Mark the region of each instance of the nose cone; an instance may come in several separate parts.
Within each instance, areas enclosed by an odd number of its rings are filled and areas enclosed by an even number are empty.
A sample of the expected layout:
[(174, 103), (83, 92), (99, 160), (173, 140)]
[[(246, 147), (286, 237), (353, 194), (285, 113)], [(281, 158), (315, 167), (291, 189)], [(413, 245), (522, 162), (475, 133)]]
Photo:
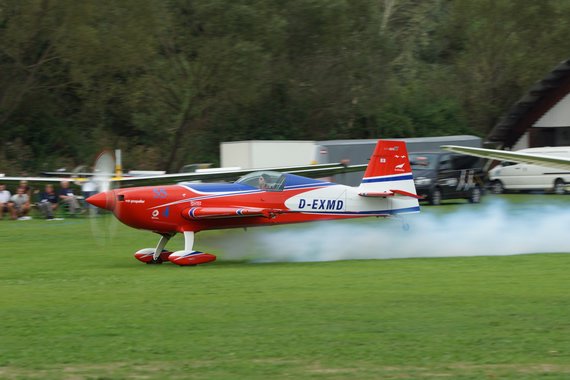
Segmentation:
[(86, 199), (87, 202), (95, 206), (100, 208), (105, 209), (112, 211), (114, 206), (114, 199), (112, 190), (111, 191), (103, 192), (94, 195)]

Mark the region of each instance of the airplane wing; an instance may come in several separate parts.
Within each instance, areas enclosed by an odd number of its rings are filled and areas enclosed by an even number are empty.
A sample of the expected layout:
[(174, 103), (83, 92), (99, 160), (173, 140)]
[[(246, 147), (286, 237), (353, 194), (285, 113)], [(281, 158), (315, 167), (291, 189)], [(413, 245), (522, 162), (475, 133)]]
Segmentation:
[[(201, 173), (179, 173), (150, 176), (144, 176), (113, 178), (110, 181), (122, 188), (126, 187), (169, 184), (186, 181), (215, 181), (219, 180), (228, 181), (233, 181), (246, 174), (258, 171), (275, 171), (301, 175), (306, 177), (319, 178), (331, 176), (335, 174), (363, 171), (366, 169), (367, 164), (362, 164), (349, 166), (338, 163), (330, 164), (281, 167), (258, 168), (254, 169), (232, 169)], [(85, 181), (89, 178), (49, 177), (0, 177), (0, 183), (18, 183), (22, 180), (26, 180), (30, 184), (58, 184), (64, 180), (74, 182), (80, 182)]]
[(246, 174), (259, 171), (275, 171), (301, 175), (308, 177), (317, 178), (330, 176), (336, 174), (349, 172), (362, 171), (366, 169), (367, 164), (348, 166), (337, 163), (333, 164), (328, 164), (301, 166), (246, 169), (232, 169), (224, 171), (205, 173), (181, 173), (167, 174), (155, 176), (129, 177), (124, 177), (120, 179), (114, 179), (112, 183), (118, 183), (120, 187), (125, 187), (155, 185), (181, 182), (184, 181), (214, 181), (218, 180), (233, 181)]
[(241, 217), (260, 217), (271, 218), (278, 214), (284, 212), (281, 210), (267, 208), (245, 207), (193, 207), (182, 211), (183, 217), (191, 220), (204, 219), (234, 218)]
[(490, 159), (530, 164), (567, 170), (570, 170), (570, 159), (556, 156), (548, 156), (536, 154), (532, 154), (490, 149), (476, 148), (457, 146), (448, 146), (441, 146), (441, 149), (464, 154)]
[(7, 184), (11, 183), (16, 184), (23, 180), (28, 181), (28, 184), (58, 184), (62, 181), (66, 180), (67, 181), (74, 180), (67, 177), (18, 177), (4, 176), (0, 176), (0, 183)]

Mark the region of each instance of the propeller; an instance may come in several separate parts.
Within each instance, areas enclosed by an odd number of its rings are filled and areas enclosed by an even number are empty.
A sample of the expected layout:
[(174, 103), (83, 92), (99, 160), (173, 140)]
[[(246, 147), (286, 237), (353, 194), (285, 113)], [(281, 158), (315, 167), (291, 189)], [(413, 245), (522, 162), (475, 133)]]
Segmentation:
[[(105, 215), (107, 212), (90, 205), (89, 211), (91, 222), (91, 228), (94, 239), (99, 246), (106, 246), (108, 242), (115, 234), (117, 224), (117, 220), (113, 216)], [(94, 165), (94, 174), (91, 180), (98, 193), (110, 191), (113, 186), (112, 180), (115, 169), (115, 157), (111, 151), (104, 151), (99, 154)], [(101, 213), (104, 215), (99, 215)]]
[(102, 192), (110, 190), (111, 186), (111, 180), (114, 172), (115, 164), (115, 158), (112, 152), (108, 151), (104, 151), (100, 153), (95, 162), (94, 169), (94, 175), (92, 179), (95, 184), (96, 184), (98, 192)]

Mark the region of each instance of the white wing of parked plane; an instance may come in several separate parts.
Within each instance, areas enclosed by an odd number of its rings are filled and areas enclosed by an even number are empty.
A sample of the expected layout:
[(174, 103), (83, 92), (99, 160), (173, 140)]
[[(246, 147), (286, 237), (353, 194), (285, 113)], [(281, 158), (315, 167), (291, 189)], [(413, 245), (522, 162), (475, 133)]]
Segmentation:
[[(366, 169), (367, 164), (363, 164), (347, 166), (340, 163), (334, 163), (332, 164), (309, 165), (303, 166), (277, 167), (253, 169), (231, 169), (225, 170), (222, 168), (219, 172), (197, 173), (179, 173), (148, 176), (143, 176), (112, 178), (110, 181), (119, 187), (144, 186), (150, 185), (169, 184), (185, 181), (233, 181), (246, 174), (258, 171), (275, 171), (296, 174), (308, 177), (317, 178), (327, 177), (336, 174), (361, 171)], [(58, 184), (63, 180), (81, 182), (90, 179), (85, 177), (76, 178), (64, 177), (4, 177), (0, 176), (0, 183), (8, 184), (11, 183), (17, 183), (24, 180), (31, 184), (48, 184), (46, 183)]]
[(570, 159), (562, 157), (553, 156), (549, 156), (538, 154), (523, 153), (499, 150), (446, 145), (441, 147), (441, 149), (464, 154), (490, 159), (537, 165), (546, 167), (570, 170)]

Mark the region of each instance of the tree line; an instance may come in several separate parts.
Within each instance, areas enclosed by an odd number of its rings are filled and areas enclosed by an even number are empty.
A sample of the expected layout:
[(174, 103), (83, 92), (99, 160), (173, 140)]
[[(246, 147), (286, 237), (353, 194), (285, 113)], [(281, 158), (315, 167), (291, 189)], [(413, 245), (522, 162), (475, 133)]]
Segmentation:
[(560, 0), (191, 0), (0, 0), (0, 172), (16, 175), (90, 162), (102, 148), (122, 148), (126, 167), (175, 171), (185, 164), (195, 162), (218, 162), (219, 142), (249, 139), (323, 139), (413, 137), (468, 133), (485, 136), (506, 110), (532, 85), (567, 56), (570, 2)]

